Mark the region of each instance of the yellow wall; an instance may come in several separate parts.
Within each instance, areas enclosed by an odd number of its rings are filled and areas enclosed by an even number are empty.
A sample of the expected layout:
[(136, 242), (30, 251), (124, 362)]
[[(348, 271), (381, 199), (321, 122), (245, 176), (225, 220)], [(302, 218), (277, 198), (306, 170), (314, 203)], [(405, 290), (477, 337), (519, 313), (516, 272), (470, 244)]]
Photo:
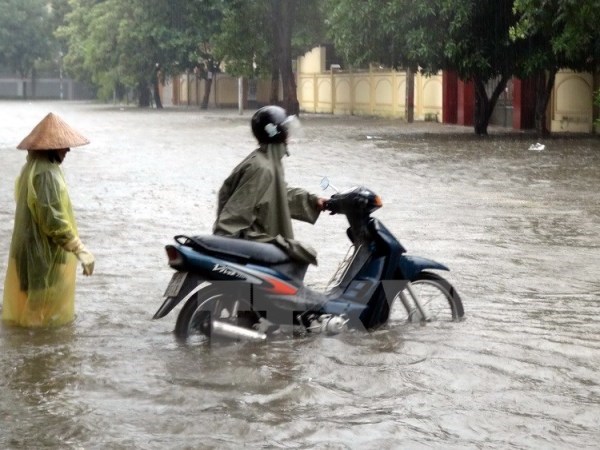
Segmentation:
[[(405, 98), (406, 72), (372, 69), (368, 71), (359, 71), (325, 70), (325, 48), (317, 47), (298, 59), (298, 69), (297, 80), (298, 98), (301, 110), (305, 112), (345, 115), (372, 115), (388, 117), (404, 117), (406, 104)], [(415, 78), (415, 119), (441, 118), (442, 108), (442, 76), (425, 77), (419, 74)]]
[[(405, 96), (406, 72), (370, 70), (354, 72), (335, 70), (325, 70), (325, 48), (319, 46), (298, 59), (299, 72), (298, 77), (298, 97), (302, 111), (316, 113), (367, 115), (390, 117), (405, 117)], [(552, 132), (592, 132), (593, 124), (593, 102), (594, 80), (591, 74), (562, 71), (557, 74), (554, 88), (549, 106), (550, 127)], [(443, 95), (441, 74), (429, 78), (418, 74), (415, 78), (415, 120), (434, 119), (441, 120)]]
[(298, 73), (308, 74), (311, 73), (319, 73), (325, 71), (325, 59), (326, 55), (324, 47), (315, 47), (314, 49), (306, 53), (303, 57), (298, 58), (297, 65), (297, 69)]
[[(297, 93), (301, 111), (313, 113), (324, 113), (340, 115), (368, 115), (403, 118), (405, 114), (406, 72), (400, 71), (371, 69), (366, 71), (325, 70), (325, 48), (317, 47), (297, 60)], [(550, 128), (552, 132), (593, 132), (593, 102), (594, 80), (591, 74), (562, 71), (557, 74), (549, 106)], [(416, 120), (441, 120), (443, 99), (441, 74), (429, 77), (417, 73), (415, 80), (414, 116)], [(198, 79), (191, 73), (172, 78), (164, 88), (164, 104), (183, 105), (197, 105), (201, 103), (205, 90), (205, 80)], [(217, 74), (212, 87), (209, 103), (210, 107), (238, 107), (238, 79), (225, 74)], [(270, 81), (258, 80), (256, 90), (256, 103), (268, 104), (270, 94)]]
[(592, 132), (593, 124), (593, 78), (592, 74), (586, 73), (576, 73), (569, 71), (562, 71), (556, 74), (555, 86), (551, 96), (549, 108), (551, 112), (550, 120), (551, 120), (550, 132)]
[[(305, 112), (318, 113), (365, 115), (371, 115), (387, 117), (405, 117), (405, 96), (406, 76), (405, 72), (371, 70), (364, 72), (353, 72), (335, 71), (320, 73), (298, 74), (298, 98), (301, 110)], [(442, 75), (428, 77), (418, 74), (415, 78), (415, 118), (423, 120), (427, 117), (441, 117), (442, 109)]]

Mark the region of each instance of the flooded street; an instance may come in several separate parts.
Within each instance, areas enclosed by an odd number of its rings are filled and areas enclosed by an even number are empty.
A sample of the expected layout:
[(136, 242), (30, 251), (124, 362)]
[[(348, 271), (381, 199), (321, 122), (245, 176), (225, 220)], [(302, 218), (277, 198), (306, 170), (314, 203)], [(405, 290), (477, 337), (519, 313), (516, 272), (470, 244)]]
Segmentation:
[[(352, 332), (332, 337), (321, 336), (229, 345), (178, 345), (172, 333), (179, 309), (159, 321), (151, 320), (171, 276), (164, 249), (175, 234), (211, 233), (218, 188), (234, 166), (256, 146), (249, 125), (251, 111), (143, 110), (85, 104), (0, 102), (0, 297), (7, 265), (14, 211), (13, 186), (27, 154), (14, 148), (50, 110), (90, 139), (92, 144), (71, 150), (63, 165), (82, 240), (97, 259), (93, 277), (78, 276), (75, 323), (57, 330), (23, 330), (0, 325), (0, 449), (42, 448), (109, 449), (257, 448), (564, 449), (598, 448), (600, 425), (600, 139), (547, 139), (543, 151), (528, 150), (537, 138), (497, 135), (487, 139), (476, 138), (469, 129), (359, 117), (302, 116), (303, 135), (290, 144), (291, 157), (284, 162), (288, 183), (319, 193), (319, 182), (324, 175), (339, 189), (362, 183), (381, 195), (385, 206), (374, 214), (397, 236), (411, 254), (432, 258), (452, 268), (446, 276), (462, 295), (466, 319), (459, 323), (408, 324), (396, 321), (373, 333)], [(319, 266), (309, 269), (307, 283), (323, 288), (348, 248), (345, 218), (323, 214), (314, 226), (295, 222), (296, 237), (319, 250)]]

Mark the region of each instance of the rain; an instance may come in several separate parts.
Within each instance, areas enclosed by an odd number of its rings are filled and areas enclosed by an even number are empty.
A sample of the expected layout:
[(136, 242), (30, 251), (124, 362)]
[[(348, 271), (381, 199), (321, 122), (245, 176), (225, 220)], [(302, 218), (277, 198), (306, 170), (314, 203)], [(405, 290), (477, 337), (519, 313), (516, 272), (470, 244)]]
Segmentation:
[[(529, 151), (540, 139), (493, 128), (494, 138), (480, 138), (464, 127), (376, 118), (302, 114), (302, 134), (290, 143), (290, 155), (284, 162), (288, 183), (325, 196), (318, 185), (324, 175), (339, 189), (363, 184), (381, 195), (384, 207), (374, 214), (396, 235), (410, 253), (438, 260), (452, 269), (446, 275), (461, 293), (466, 316), (462, 322), (415, 324), (392, 320), (378, 331), (275, 339), (262, 343), (180, 345), (172, 334), (177, 310), (161, 320), (151, 321), (171, 275), (163, 247), (177, 234), (210, 232), (215, 216), (216, 193), (227, 174), (255, 146), (249, 125), (250, 111), (179, 109), (155, 110), (81, 102), (0, 102), (0, 206), (0, 273), (6, 272), (14, 209), (13, 186), (26, 155), (14, 147), (49, 110), (57, 113), (92, 142), (69, 152), (63, 166), (82, 239), (97, 258), (95, 275), (77, 278), (76, 322), (56, 330), (29, 330), (0, 325), (0, 445), (4, 448), (275, 448), (593, 448), (599, 437), (600, 389), (596, 370), (600, 363), (599, 284), (600, 201), (597, 194), (600, 151), (596, 137), (545, 139), (543, 150)], [(295, 222), (296, 238), (319, 249), (319, 265), (310, 269), (305, 280), (316, 289), (324, 288), (348, 248), (344, 218), (323, 213), (314, 226)]]

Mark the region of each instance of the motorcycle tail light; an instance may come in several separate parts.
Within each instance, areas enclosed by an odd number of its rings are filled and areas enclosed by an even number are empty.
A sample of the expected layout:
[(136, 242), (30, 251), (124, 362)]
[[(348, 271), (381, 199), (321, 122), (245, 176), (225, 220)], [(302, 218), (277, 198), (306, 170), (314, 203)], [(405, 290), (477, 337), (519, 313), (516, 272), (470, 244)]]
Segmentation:
[(175, 246), (171, 245), (167, 245), (165, 248), (168, 258), (168, 262), (171, 267), (176, 267), (182, 265), (183, 261), (182, 255), (180, 253)]
[(375, 195), (374, 204), (375, 206), (379, 207), (383, 206), (382, 200), (380, 196), (378, 194), (376, 197)]

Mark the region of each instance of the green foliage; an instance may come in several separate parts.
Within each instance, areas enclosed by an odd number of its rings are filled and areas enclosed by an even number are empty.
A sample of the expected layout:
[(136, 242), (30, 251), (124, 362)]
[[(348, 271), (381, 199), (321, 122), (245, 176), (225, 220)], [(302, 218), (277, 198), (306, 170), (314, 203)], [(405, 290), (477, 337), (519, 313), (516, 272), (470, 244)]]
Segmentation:
[[(273, 14), (271, 0), (224, 0), (222, 4), (223, 18), (219, 32), (214, 36), (215, 55), (224, 62), (227, 72), (235, 76), (264, 77), (271, 75), (273, 67), (277, 62), (277, 49), (278, 44), (273, 22)], [(299, 56), (322, 42), (325, 31), (321, 2), (317, 0), (292, 0), (297, 2), (296, 14), (293, 19), (293, 29), (290, 52), (293, 58)]]
[(269, 0), (231, 0), (224, 3), (223, 18), (220, 31), (215, 37), (215, 56), (224, 62), (227, 72), (235, 76), (244, 76), (249, 77), (270, 75), (272, 66), (276, 58), (272, 44), (275, 38), (271, 25), (271, 18), (268, 12), (270, 7)]
[(294, 19), (294, 31), (292, 35), (292, 42), (291, 55), (295, 58), (303, 55), (314, 47), (323, 43), (326, 35), (326, 30), (324, 4), (323, 0), (303, 0), (298, 2)]
[(410, 56), (409, 43), (405, 38), (407, 24), (410, 20), (410, 0), (400, 0), (393, 2), (383, 2), (375, 0), (326, 0), (328, 35), (333, 42), (338, 53), (344, 60), (347, 65), (357, 67), (367, 67), (370, 63), (381, 64), (390, 67), (398, 67), (410, 62)]
[(597, 65), (600, 57), (600, 29), (598, 25), (600, 21), (600, 3), (596, 0), (562, 0), (558, 2), (557, 15), (554, 25), (562, 25), (561, 30), (552, 40), (553, 49), (556, 54), (564, 54), (566, 60), (581, 68), (589, 68), (591, 63)]
[[(154, 79), (156, 63), (160, 64), (163, 73), (180, 73), (185, 70), (193, 70), (202, 77), (208, 72), (218, 70), (222, 59), (228, 71), (234, 75), (252, 76), (270, 74), (280, 53), (279, 41), (275, 38), (272, 0), (173, 0), (167, 1), (129, 0), (68, 0), (71, 9), (55, 35), (69, 46), (64, 61), (70, 73), (79, 78), (88, 79), (99, 86), (101, 94), (108, 95), (122, 87), (141, 90)], [(319, 0), (285, 0), (296, 6), (293, 18), (295, 33), (285, 49), (291, 47), (292, 57), (305, 52), (319, 42), (323, 26)]]
[[(512, 0), (436, 0), (439, 6), (433, 13), (429, 10), (417, 17), (414, 26), (415, 32), (409, 30), (408, 34), (413, 39), (417, 38), (421, 40), (421, 47), (414, 52), (413, 56), (426, 71), (433, 72), (446, 69), (455, 70), (462, 80), (488, 80), (511, 72), (514, 68), (517, 55), (515, 44), (510, 41), (508, 34), (509, 27), (515, 21), (512, 11)], [(431, 30), (444, 30), (442, 37)]]
[(515, 21), (511, 10), (512, 0), (400, 0), (384, 2), (374, 0), (327, 0), (329, 33), (337, 48), (348, 64), (364, 68), (369, 63), (383, 64), (390, 67), (418, 66), (426, 73), (435, 73), (440, 70), (449, 69), (457, 71), (462, 79), (468, 80), (477, 76), (488, 79), (510, 70), (515, 58), (514, 44), (508, 39), (508, 26)]
[(597, 67), (600, 56), (600, 30), (597, 25), (600, 21), (600, 3), (596, 0), (514, 0), (514, 11), (518, 18), (517, 23), (510, 29), (510, 36), (513, 41), (525, 43), (523, 48), (526, 55), (522, 60), (519, 72), (522, 76), (528, 76), (540, 71), (567, 68), (575, 70), (591, 70)]
[(37, 59), (48, 57), (50, 51), (51, 31), (48, 18), (48, 11), (45, 0), (0, 0), (0, 63), (19, 73), (23, 78), (30, 75)]
[[(347, 65), (364, 68), (370, 64), (417, 68), (427, 74), (454, 69), (463, 80), (473, 80), (482, 85), (488, 81), (513, 75), (524, 77), (561, 67), (582, 70), (597, 69), (600, 54), (600, 1), (594, 0), (210, 0), (0, 0), (0, 62), (25, 77), (36, 66), (55, 64), (61, 51), (65, 53), (64, 64), (70, 75), (94, 82), (105, 96), (124, 89), (142, 89), (156, 77), (156, 64), (160, 63), (163, 73), (177, 73), (198, 67), (205, 72), (216, 70), (222, 60), (228, 73), (251, 77), (272, 75), (274, 70), (282, 70), (278, 56), (291, 59), (324, 42), (326, 33)], [(275, 20), (275, 9), (287, 13)]]
[(382, 2), (375, 0), (327, 0), (330, 36), (348, 63), (359, 67), (371, 63), (383, 63), (389, 66), (418, 67), (424, 74), (434, 74), (441, 70), (455, 71), (461, 80), (474, 82), (475, 89), (475, 129), (478, 134), (485, 134), (488, 122), (496, 102), (511, 76), (522, 73), (527, 64), (537, 68), (546, 66), (549, 62), (544, 53), (535, 51), (536, 46), (532, 39), (525, 39), (537, 22), (533, 16), (537, 11), (531, 10), (531, 16), (519, 23), (518, 11), (512, 8), (515, 2), (545, 4), (554, 1), (575, 4), (574, 0), (399, 0)]
[(58, 29), (57, 35), (68, 42), (69, 49), (65, 59), (65, 65), (74, 76), (90, 80), (99, 87), (99, 91), (104, 97), (124, 88), (136, 89), (140, 96), (156, 75), (156, 64), (160, 64), (165, 73), (173, 73), (192, 68), (210, 52), (210, 38), (220, 20), (217, 7), (219, 0), (171, 0), (167, 2), (140, 0), (70, 0), (72, 11), (66, 16), (65, 25)]

